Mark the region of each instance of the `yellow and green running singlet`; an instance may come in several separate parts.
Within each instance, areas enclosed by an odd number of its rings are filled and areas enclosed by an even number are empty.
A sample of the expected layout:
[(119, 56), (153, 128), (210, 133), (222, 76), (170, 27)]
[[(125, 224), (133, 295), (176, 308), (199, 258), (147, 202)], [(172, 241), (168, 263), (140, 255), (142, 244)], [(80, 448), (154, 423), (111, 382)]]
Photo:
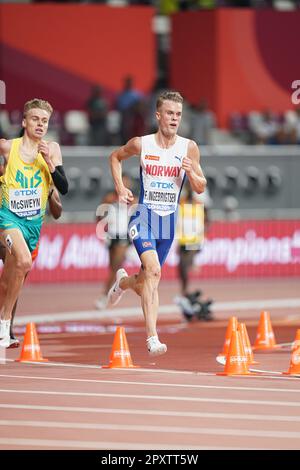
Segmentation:
[[(37, 243), (40, 230), (45, 213), (48, 198), (49, 188), (52, 183), (51, 175), (48, 166), (40, 153), (37, 156), (33, 163), (26, 163), (21, 159), (19, 150), (22, 138), (13, 139), (5, 174), (0, 177), (1, 191), (0, 228), (4, 229), (17, 228), (21, 230), (28, 245), (30, 250), (35, 249), (33, 245)], [(36, 237), (29, 236), (27, 232), (31, 232), (30, 228), (35, 228)]]

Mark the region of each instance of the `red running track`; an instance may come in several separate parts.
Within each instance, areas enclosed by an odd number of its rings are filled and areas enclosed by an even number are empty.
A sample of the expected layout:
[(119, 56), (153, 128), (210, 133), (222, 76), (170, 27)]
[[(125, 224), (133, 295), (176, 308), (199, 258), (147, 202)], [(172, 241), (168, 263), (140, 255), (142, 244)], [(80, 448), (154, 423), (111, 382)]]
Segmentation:
[[(214, 322), (185, 324), (177, 313), (161, 316), (159, 323), (160, 336), (168, 345), (167, 355), (153, 359), (146, 354), (143, 322), (135, 317), (119, 319), (125, 328), (133, 363), (142, 366), (136, 369), (101, 369), (108, 362), (114, 335), (115, 319), (83, 321), (90, 332), (76, 333), (71, 332), (39, 334), (43, 356), (49, 358), (49, 363), (29, 364), (14, 362), (21, 350), (8, 350), (6, 363), (0, 365), (0, 449), (131, 449), (298, 449), (300, 440), (300, 408), (299, 377), (285, 376), (280, 373), (288, 369), (291, 355), (289, 345), (293, 341), (299, 322), (299, 307), (282, 307), (278, 305), (270, 309), (272, 322), (277, 342), (288, 344), (277, 351), (256, 353), (254, 358), (260, 363), (255, 366), (260, 372), (255, 376), (231, 377), (216, 376), (224, 367), (216, 362), (216, 356), (222, 349), (228, 317), (234, 315), (246, 322), (250, 339), (254, 341), (260, 311), (242, 306), (240, 311), (216, 310)], [(39, 286), (25, 288), (20, 305), (23, 315), (31, 314), (33, 319), (43, 312), (86, 311), (91, 308), (92, 299), (97, 295), (97, 286), (90, 286), (85, 291), (84, 286)], [(298, 299), (299, 280), (277, 280), (264, 281), (203, 283), (205, 293), (216, 300), (216, 305), (252, 299), (265, 300)], [(161, 304), (170, 304), (177, 288), (176, 284), (163, 284), (161, 290)], [(135, 305), (136, 299), (130, 294), (121, 302), (129, 307)], [(61, 330), (68, 331), (68, 323), (60, 322)], [(96, 325), (103, 328), (95, 332)]]

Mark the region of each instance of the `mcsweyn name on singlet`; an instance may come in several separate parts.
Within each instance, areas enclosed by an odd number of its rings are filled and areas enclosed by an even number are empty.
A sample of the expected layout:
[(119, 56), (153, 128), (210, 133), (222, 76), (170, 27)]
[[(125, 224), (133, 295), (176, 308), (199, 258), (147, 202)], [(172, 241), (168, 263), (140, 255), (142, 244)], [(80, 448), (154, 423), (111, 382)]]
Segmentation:
[(25, 189), (9, 189), (9, 206), (10, 210), (18, 215), (18, 216), (23, 217), (31, 216), (39, 214), (41, 209), (41, 201), (42, 193), (41, 188), (29, 188)]
[(40, 199), (28, 199), (30, 200), (11, 201), (11, 210), (15, 212), (16, 211), (24, 209), (32, 209), (39, 208), (41, 204), (40, 203)]

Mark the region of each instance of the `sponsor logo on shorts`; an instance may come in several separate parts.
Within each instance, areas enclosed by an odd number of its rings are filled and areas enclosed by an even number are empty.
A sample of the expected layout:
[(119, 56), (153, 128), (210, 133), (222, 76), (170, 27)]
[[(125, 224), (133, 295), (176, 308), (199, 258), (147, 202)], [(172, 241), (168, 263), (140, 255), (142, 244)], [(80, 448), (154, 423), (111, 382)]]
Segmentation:
[(143, 248), (145, 248), (152, 247), (152, 243), (150, 241), (146, 241), (142, 243)]

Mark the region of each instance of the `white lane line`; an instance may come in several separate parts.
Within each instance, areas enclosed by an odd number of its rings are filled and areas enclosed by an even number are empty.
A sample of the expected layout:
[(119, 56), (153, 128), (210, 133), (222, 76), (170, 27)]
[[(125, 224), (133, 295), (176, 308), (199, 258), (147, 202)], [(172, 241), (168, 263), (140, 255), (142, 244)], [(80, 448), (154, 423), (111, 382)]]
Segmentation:
[[(101, 311), (95, 310), (51, 313), (20, 316), (15, 319), (15, 325), (23, 325), (33, 321), (36, 323), (45, 323), (59, 321), (91, 320), (94, 319), (98, 320), (106, 318), (114, 318), (119, 317), (142, 316), (142, 312), (141, 307), (128, 307), (124, 308), (109, 309)], [(287, 308), (295, 308), (300, 307), (300, 298), (288, 298), (284, 299), (272, 299), (250, 300), (238, 301), (216, 302), (213, 306), (214, 313), (225, 311), (235, 311), (268, 309)], [(174, 304), (167, 305), (161, 305), (159, 308), (159, 314), (178, 314), (182, 315), (180, 308)]]
[(41, 411), (82, 413), (101, 414), (114, 414), (152, 416), (178, 417), (201, 418), (213, 419), (246, 420), (254, 421), (289, 422), (300, 422), (300, 416), (272, 415), (243, 414), (227, 413), (192, 412), (180, 411), (160, 411), (153, 409), (149, 410), (141, 409), (107, 408), (75, 407), (56, 406), (36, 405), (25, 405), (1, 403), (0, 408), (9, 409), (36, 410)]
[[(215, 373), (204, 372), (194, 371), (174, 370), (164, 369), (155, 369), (139, 367), (137, 368), (122, 368), (114, 369), (121, 373), (126, 373), (130, 372), (139, 373), (159, 373), (181, 375), (183, 374), (188, 375), (214, 376)], [(23, 361), (24, 364), (28, 364), (36, 366), (47, 367), (54, 367), (79, 368), (88, 369), (103, 370), (107, 371), (111, 369), (104, 369), (99, 365), (80, 364), (70, 363), (46, 362), (27, 361)], [(5, 359), (5, 362), (15, 362), (15, 359)], [(247, 376), (249, 378), (253, 376)]]
[(84, 379), (70, 378), (56, 377), (34, 376), (4, 374), (0, 374), (0, 377), (9, 378), (17, 378), (21, 379), (54, 381), (88, 383), (92, 383), (101, 385), (105, 384), (128, 385), (135, 385), (161, 387), (193, 388), (198, 389), (232, 390), (249, 391), (259, 391), (281, 393), (288, 392), (299, 394), (299, 388), (295, 389), (271, 388), (260, 387), (230, 386), (212, 385), (188, 384), (184, 384), (160, 382), (143, 382), (133, 381), (111, 380), (103, 380), (99, 378), (98, 380), (92, 379)]
[(41, 395), (60, 396), (78, 396), (82, 398), (85, 397), (95, 397), (118, 398), (149, 400), (160, 400), (177, 401), (196, 402), (211, 403), (234, 404), (260, 405), (273, 406), (296, 407), (300, 407), (300, 402), (286, 401), (273, 401), (257, 400), (235, 399), (226, 399), (191, 397), (184, 397), (153, 395), (121, 394), (110, 393), (68, 392), (46, 391), (37, 390), (0, 389), (0, 393), (8, 393)]
[[(116, 370), (121, 373), (130, 372), (138, 373), (139, 372), (153, 372), (161, 374), (168, 374), (183, 375), (181, 374), (190, 375), (217, 375), (212, 372), (201, 372), (190, 370), (182, 370), (160, 369), (153, 369), (141, 367), (134, 368), (130, 368), (124, 367)], [(103, 369), (103, 367), (95, 365), (87, 364), (79, 364), (59, 362), (51, 362), (53, 361), (45, 362), (27, 361), (23, 361), (23, 364), (28, 364), (36, 366), (45, 367), (67, 367), (78, 369), (87, 369), (104, 370), (107, 372), (114, 369)], [(15, 362), (15, 359), (5, 359), (5, 362)]]
[[(250, 450), (255, 450), (256, 448), (224, 446), (188, 446), (185, 444), (180, 444), (176, 445), (172, 444), (144, 443), (129, 442), (107, 441), (88, 441), (60, 440), (38, 439), (31, 439), (17, 438), (0, 438), (0, 445), (11, 446), (14, 448), (19, 447), (31, 447), (38, 448), (36, 447), (63, 448), (87, 449), (104, 450), (120, 450), (118, 449), (127, 450), (172, 450)], [(101, 454), (98, 458), (100, 463)]]
[[(154, 369), (148, 368), (139, 367), (135, 368), (124, 368), (114, 369), (121, 373), (127, 373), (130, 371), (136, 373), (153, 373), (177, 375), (207, 376), (215, 376), (216, 372), (187, 371), (181, 370), (159, 369)], [(103, 370), (107, 371), (110, 369), (103, 369), (103, 367), (96, 365), (83, 364), (69, 363), (47, 362), (23, 361), (24, 364), (29, 364), (34, 366), (49, 367), (54, 367), (77, 368), (86, 369)], [(248, 370), (253, 371), (259, 372), (259, 375), (253, 375), (235, 376), (238, 377), (242, 377), (249, 380), (257, 378), (264, 379), (262, 378), (268, 379), (272, 378), (273, 379), (287, 381), (299, 380), (299, 376), (292, 375), (288, 376), (283, 376), (281, 371), (273, 371), (250, 369)], [(5, 359), (5, 363), (11, 362), (15, 362), (15, 359)], [(274, 374), (271, 377), (270, 374)]]
[(69, 423), (57, 421), (44, 421), (22, 420), (0, 420), (0, 426), (5, 426), (39, 428), (72, 429), (83, 429), (87, 430), (136, 432), (151, 433), (184, 434), (216, 435), (227, 436), (236, 436), (268, 438), (291, 439), (300, 439), (300, 432), (294, 431), (251, 430), (245, 429), (216, 428), (204, 427), (166, 426), (140, 425), (135, 425), (88, 423), (74, 422)]

